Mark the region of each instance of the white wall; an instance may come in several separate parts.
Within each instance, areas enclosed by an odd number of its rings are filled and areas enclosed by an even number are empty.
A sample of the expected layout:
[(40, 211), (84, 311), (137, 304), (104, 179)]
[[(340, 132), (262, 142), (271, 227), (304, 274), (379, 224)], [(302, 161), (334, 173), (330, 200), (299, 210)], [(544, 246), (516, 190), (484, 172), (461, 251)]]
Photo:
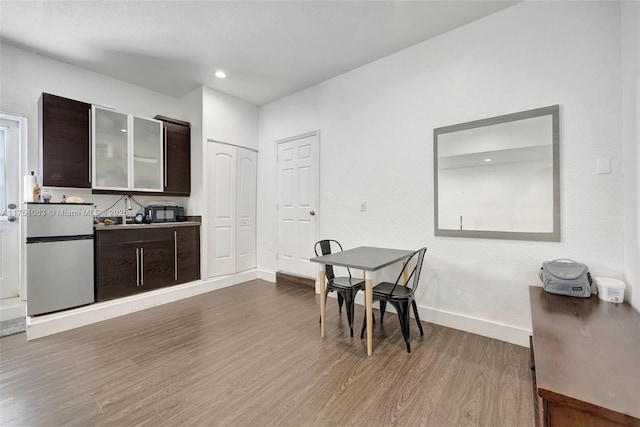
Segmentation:
[[(530, 325), (528, 286), (540, 284), (536, 274), (543, 260), (568, 257), (588, 264), (594, 275), (623, 278), (622, 175), (620, 84), (620, 5), (606, 2), (525, 2), (260, 108), (258, 266), (264, 270), (275, 270), (277, 241), (275, 197), (277, 190), (274, 141), (320, 128), (320, 238), (338, 238), (346, 247), (365, 245), (405, 248), (429, 247), (418, 302), (429, 318), (525, 345)], [(561, 183), (562, 241), (558, 243), (433, 237), (433, 128), (555, 104), (561, 105)], [(595, 175), (596, 158), (612, 157), (614, 171), (608, 175)], [(359, 212), (360, 201), (368, 201), (368, 212)]]
[(622, 129), (624, 169), (624, 224), (625, 278), (628, 285), (633, 285), (630, 301), (640, 311), (640, 175), (637, 170), (640, 163), (640, 95), (640, 2), (627, 1), (622, 3), (621, 12), (622, 46), (622, 112), (623, 124)]
[(203, 87), (203, 115), (204, 119), (203, 128), (203, 135), (205, 139), (211, 139), (216, 141), (228, 143), (254, 149), (258, 149), (258, 137), (257, 133), (258, 125), (258, 108), (254, 105), (230, 96), (215, 91), (209, 88)]

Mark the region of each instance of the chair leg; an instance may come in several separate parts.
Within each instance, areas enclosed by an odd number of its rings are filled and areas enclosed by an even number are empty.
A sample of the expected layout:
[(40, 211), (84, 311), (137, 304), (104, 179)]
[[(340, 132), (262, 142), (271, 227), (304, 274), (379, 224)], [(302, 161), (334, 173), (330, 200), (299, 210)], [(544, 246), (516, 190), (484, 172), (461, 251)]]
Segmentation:
[(353, 332), (354, 310), (354, 295), (352, 291), (348, 291), (345, 295), (345, 300), (347, 313), (347, 317), (350, 329), (350, 336), (353, 337)]
[(403, 335), (406, 345), (408, 354), (411, 352), (410, 343), (410, 338), (409, 315), (409, 310), (408, 301), (406, 302), (402, 302), (395, 304), (393, 304), (397, 311), (400, 324)]
[(365, 315), (363, 317), (363, 324), (362, 326), (360, 338), (363, 340), (366, 329), (366, 324), (367, 326), (366, 319), (366, 312)]
[(414, 299), (412, 302), (412, 305), (416, 322), (420, 331), (421, 336), (424, 335), (423, 330), (420, 319), (418, 314), (417, 305)]
[(381, 300), (380, 301), (380, 323), (383, 324), (383, 320), (386, 309), (387, 301)]
[(339, 311), (340, 315), (342, 311), (342, 305), (343, 307), (344, 298), (343, 296), (339, 291), (337, 297), (338, 299)]

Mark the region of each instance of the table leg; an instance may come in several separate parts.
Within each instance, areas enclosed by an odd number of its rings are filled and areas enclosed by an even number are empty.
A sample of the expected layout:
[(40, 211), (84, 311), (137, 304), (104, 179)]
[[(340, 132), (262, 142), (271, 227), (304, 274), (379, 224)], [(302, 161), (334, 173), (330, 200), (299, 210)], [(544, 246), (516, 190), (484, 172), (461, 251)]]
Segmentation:
[(321, 330), (321, 337), (325, 337), (326, 333), (325, 328), (325, 308), (326, 302), (325, 297), (326, 291), (325, 276), (326, 278), (325, 270), (325, 266), (322, 264), (320, 264), (320, 268), (319, 270), (318, 277), (320, 285), (320, 308)]
[(407, 263), (406, 261), (403, 261), (403, 275), (404, 283), (405, 287), (409, 278), (409, 275), (408, 268), (405, 268), (405, 267)]
[(366, 321), (367, 329), (366, 327), (367, 345), (367, 355), (372, 355), (372, 340), (373, 326), (372, 305), (373, 301), (372, 294), (372, 280), (373, 272), (367, 273), (365, 270), (364, 274), (365, 282), (365, 299)]

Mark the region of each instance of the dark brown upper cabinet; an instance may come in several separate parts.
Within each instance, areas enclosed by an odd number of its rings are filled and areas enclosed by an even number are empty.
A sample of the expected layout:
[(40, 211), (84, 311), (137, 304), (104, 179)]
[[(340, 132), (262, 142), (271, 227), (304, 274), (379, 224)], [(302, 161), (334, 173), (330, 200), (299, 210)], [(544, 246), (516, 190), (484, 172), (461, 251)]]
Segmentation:
[(164, 159), (165, 163), (164, 174), (164, 194), (176, 196), (190, 196), (190, 190), (191, 177), (190, 168), (190, 123), (159, 115), (153, 118), (164, 122)]
[(90, 104), (77, 101), (49, 94), (43, 93), (39, 103), (40, 115), (40, 166), (42, 181), (42, 186), (82, 188), (91, 188), (91, 165), (90, 140), (91, 126), (90, 122), (91, 108)]

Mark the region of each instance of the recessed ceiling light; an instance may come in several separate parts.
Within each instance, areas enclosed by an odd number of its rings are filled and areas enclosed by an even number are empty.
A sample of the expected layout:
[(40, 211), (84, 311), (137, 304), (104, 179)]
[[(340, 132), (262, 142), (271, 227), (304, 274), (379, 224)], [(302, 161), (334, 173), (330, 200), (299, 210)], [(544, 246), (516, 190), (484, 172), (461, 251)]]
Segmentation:
[(126, 133), (127, 131), (127, 130), (123, 128), (124, 129), (120, 129), (121, 132)]
[(485, 162), (490, 162), (494, 159), (489, 158), (485, 158), (484, 161)]
[(217, 71), (213, 74), (217, 77), (221, 79), (225, 78), (226, 77), (226, 73), (222, 71)]

